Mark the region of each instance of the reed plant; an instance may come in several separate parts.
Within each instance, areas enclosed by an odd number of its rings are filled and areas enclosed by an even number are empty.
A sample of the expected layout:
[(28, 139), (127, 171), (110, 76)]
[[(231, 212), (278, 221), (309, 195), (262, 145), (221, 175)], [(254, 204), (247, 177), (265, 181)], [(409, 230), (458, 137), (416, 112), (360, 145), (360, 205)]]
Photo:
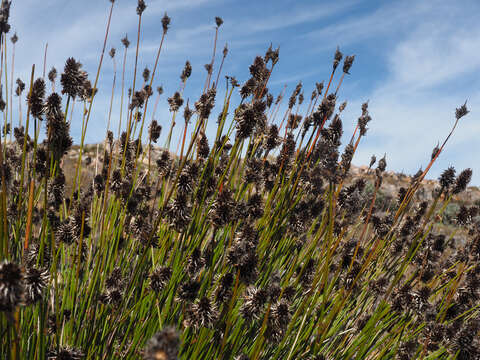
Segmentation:
[[(0, 358), (5, 359), (138, 359), (162, 360), (183, 359), (479, 359), (480, 353), (479, 336), (480, 236), (474, 219), (480, 208), (461, 206), (449, 235), (438, 231), (443, 214), (454, 197), (466, 189), (472, 174), (469, 168), (457, 174), (453, 166), (442, 172), (431, 201), (421, 201), (417, 195), (425, 177), (443, 151), (454, 130), (468, 112), (466, 103), (455, 110), (451, 130), (442, 145), (435, 148), (425, 169), (412, 177), (410, 185), (399, 189), (397, 199), (386, 208), (375, 207), (387, 164), (386, 157), (370, 163), (372, 178), (351, 176), (351, 162), (371, 122), (367, 102), (360, 108), (356, 129), (343, 146), (343, 111), (348, 103), (339, 101), (342, 82), (346, 82), (355, 58), (336, 50), (327, 85), (316, 83), (310, 97), (300, 82), (284, 105), (285, 91), (274, 97), (267, 85), (280, 55), (272, 46), (249, 67), (251, 77), (240, 83), (234, 76), (221, 74), (229, 50), (225, 47), (217, 62), (217, 39), (223, 20), (216, 16), (212, 59), (206, 66), (206, 79), (193, 105), (182, 97), (192, 70), (188, 61), (182, 72), (180, 90), (162, 99), (163, 87), (156, 87), (158, 61), (172, 25), (166, 13), (163, 18), (158, 50), (151, 69), (139, 74), (138, 63), (143, 17), (149, 14), (144, 0), (138, 0), (133, 82), (127, 92), (125, 79), (128, 38), (123, 38), (121, 95), (116, 93), (117, 68), (115, 63), (108, 109), (93, 109), (116, 3), (112, 0), (106, 14), (107, 25), (93, 84), (79, 60), (68, 58), (58, 80), (55, 68), (41, 77), (34, 66), (29, 79), (15, 81), (19, 104), (18, 119), (13, 119), (14, 48), (21, 45), (16, 35), (8, 43), (10, 1), (3, 0), (0, 7), (1, 62), (0, 82), (7, 100), (0, 100), (4, 123), (0, 141)], [(97, 146), (97, 173), (84, 179), (88, 166), (85, 139), (92, 111), (102, 111), (109, 116), (104, 143)], [(82, 118), (82, 130), (73, 172), (63, 172), (73, 145), (69, 127), (76, 118)], [(118, 135), (109, 129), (114, 97), (121, 96)], [(153, 119), (158, 106), (168, 106), (172, 116), (168, 123)], [(463, 243), (455, 242), (455, 233), (463, 227), (468, 235)], [(156, 145), (164, 128), (168, 133), (164, 147)], [(182, 130), (179, 140), (171, 136), (177, 121)], [(216, 132), (208, 133), (207, 122), (216, 121)], [(115, 61), (116, 50), (107, 53)]]

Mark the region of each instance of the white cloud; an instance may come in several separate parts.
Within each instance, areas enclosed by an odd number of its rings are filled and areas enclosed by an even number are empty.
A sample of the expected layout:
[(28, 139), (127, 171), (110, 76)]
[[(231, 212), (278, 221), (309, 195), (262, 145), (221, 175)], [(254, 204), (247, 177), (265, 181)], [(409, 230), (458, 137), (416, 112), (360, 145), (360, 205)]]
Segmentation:
[[(480, 67), (480, 28), (477, 24), (472, 25), (472, 18), (465, 18), (462, 23), (444, 21), (454, 15), (446, 5), (441, 12), (438, 8), (428, 17), (428, 12), (394, 46), (392, 50), (387, 56), (387, 74), (385, 81), (365, 96), (370, 99), (369, 107), (373, 120), (367, 137), (359, 150), (356, 163), (366, 163), (373, 152), (379, 155), (386, 151), (389, 167), (395, 170), (405, 170), (413, 174), (420, 166), (426, 167), (433, 147), (447, 136), (454, 122), (455, 108), (461, 105), (468, 98), (468, 106), (472, 111), (461, 122), (429, 176), (436, 177), (446, 167), (453, 164), (458, 168), (473, 167), (475, 184), (480, 182), (480, 166), (475, 149), (480, 129), (480, 125), (477, 120), (480, 107), (480, 90), (458, 83), (468, 83), (469, 78), (474, 79)], [(354, 102), (353, 107), (358, 107), (362, 99)]]

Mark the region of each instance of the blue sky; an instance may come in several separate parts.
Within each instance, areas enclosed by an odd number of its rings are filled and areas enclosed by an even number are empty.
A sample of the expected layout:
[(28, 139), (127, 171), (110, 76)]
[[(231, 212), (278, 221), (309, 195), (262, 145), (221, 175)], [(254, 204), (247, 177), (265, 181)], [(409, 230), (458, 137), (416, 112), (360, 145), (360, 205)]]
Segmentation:
[[(192, 103), (198, 98), (205, 78), (204, 64), (210, 62), (215, 28), (214, 17), (219, 15), (224, 21), (219, 33), (218, 54), (228, 42), (229, 53), (222, 74), (234, 75), (241, 83), (248, 78), (248, 67), (256, 55), (263, 55), (269, 45), (280, 46), (280, 58), (268, 88), (276, 96), (286, 84), (288, 96), (301, 79), (307, 99), (317, 81), (328, 80), (333, 54), (338, 44), (344, 54), (356, 54), (355, 62), (339, 93), (339, 101), (348, 101), (343, 117), (346, 139), (350, 137), (359, 115), (361, 103), (368, 100), (372, 121), (354, 159), (354, 164), (366, 164), (373, 153), (379, 158), (387, 153), (388, 169), (412, 174), (427, 164), (433, 147), (444, 139), (453, 124), (455, 108), (467, 100), (471, 113), (462, 119), (456, 132), (428, 177), (434, 177), (451, 164), (459, 171), (469, 166), (474, 170), (473, 184), (480, 185), (480, 162), (478, 158), (480, 98), (480, 24), (478, 20), (480, 2), (463, 0), (395, 1), (306, 1), (268, 0), (262, 1), (178, 0), (174, 1), (146, 0), (140, 48), (139, 69), (152, 68), (162, 29), (160, 20), (166, 10), (172, 21), (160, 60), (154, 85), (163, 85), (165, 91), (156, 114), (166, 133), (170, 122), (167, 100), (179, 87), (179, 76), (186, 60), (192, 63), (193, 71), (185, 93)], [(110, 2), (106, 0), (20, 0), (12, 3), (10, 22), (19, 37), (16, 47), (15, 78), (20, 77), (26, 82), (32, 63), (36, 63), (38, 75), (43, 67), (44, 43), (48, 42), (47, 70), (54, 65), (60, 73), (67, 58), (72, 56), (82, 63), (93, 81), (98, 63)], [(116, 47), (118, 67), (124, 50), (119, 40), (127, 33), (131, 43), (127, 64), (127, 88), (131, 84), (138, 17), (135, 13), (136, 0), (116, 0), (107, 50)], [(99, 84), (99, 94), (96, 98), (86, 140), (91, 143), (104, 139), (113, 74), (112, 60), (106, 56)], [(118, 122), (120, 87), (117, 86), (112, 123), (114, 130)], [(78, 142), (81, 127), (80, 120), (73, 121), (72, 134)], [(225, 87), (221, 83), (216, 103), (221, 103)]]

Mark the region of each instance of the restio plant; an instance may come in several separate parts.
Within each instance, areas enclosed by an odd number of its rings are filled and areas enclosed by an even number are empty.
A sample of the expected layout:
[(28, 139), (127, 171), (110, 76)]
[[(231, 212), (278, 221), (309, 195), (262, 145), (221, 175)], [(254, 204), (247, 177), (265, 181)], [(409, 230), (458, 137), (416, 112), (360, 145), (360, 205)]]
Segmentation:
[[(396, 200), (379, 201), (387, 157), (370, 162), (370, 179), (350, 176), (350, 164), (371, 120), (367, 103), (363, 103), (354, 133), (341, 147), (343, 137), (342, 112), (347, 104), (339, 101), (341, 86), (355, 59), (336, 50), (328, 83), (317, 83), (309, 97), (300, 82), (284, 105), (284, 92), (275, 97), (268, 89), (269, 78), (279, 59), (279, 51), (270, 47), (263, 56), (255, 57), (249, 69), (251, 77), (243, 82), (221, 72), (229, 50), (225, 47), (216, 63), (217, 36), (223, 21), (216, 17), (214, 53), (206, 68), (205, 86), (197, 90), (198, 100), (190, 104), (182, 96), (193, 68), (188, 60), (182, 72), (180, 89), (163, 100), (163, 87), (155, 85), (159, 55), (168, 37), (170, 18), (164, 14), (158, 51), (150, 69), (137, 69), (142, 18), (149, 13), (144, 0), (137, 0), (138, 32), (131, 44), (136, 54), (131, 87), (125, 85), (126, 59), (131, 43), (127, 35), (122, 41), (123, 51), (106, 50), (115, 2), (111, 0), (105, 37), (96, 73), (91, 78), (78, 60), (69, 57), (62, 72), (32, 69), (30, 78), (13, 80), (14, 52), (18, 37), (9, 35), (10, 1), (2, 0), (0, 9), (2, 114), (4, 119), (0, 141), (0, 359), (138, 359), (161, 360), (184, 359), (479, 359), (480, 236), (474, 220), (479, 206), (461, 206), (448, 220), (456, 223), (449, 234), (437, 231), (454, 196), (466, 189), (472, 174), (469, 168), (457, 174), (452, 166), (441, 174), (432, 201), (421, 200), (416, 196), (424, 178), (443, 150), (458, 123), (468, 112), (466, 103), (456, 110), (452, 130), (433, 152), (426, 168), (412, 177), (410, 185), (399, 190)], [(85, 141), (102, 65), (110, 57), (115, 67), (109, 109), (95, 109), (108, 114), (105, 142), (97, 146), (96, 172), (86, 177), (91, 161)], [(72, 171), (65, 172), (67, 153), (72, 153), (71, 123), (74, 111), (84, 121)], [(116, 135), (110, 127), (114, 97), (121, 96), (119, 127)], [(157, 106), (168, 106), (172, 118), (167, 122), (154, 119)], [(121, 57), (121, 95), (114, 93), (118, 85), (116, 57)], [(467, 237), (463, 243), (454, 241), (454, 234), (462, 227)], [(179, 141), (172, 136), (176, 122), (182, 129)], [(207, 122), (216, 122), (216, 132), (207, 132)], [(162, 130), (166, 133), (164, 147), (157, 146)]]

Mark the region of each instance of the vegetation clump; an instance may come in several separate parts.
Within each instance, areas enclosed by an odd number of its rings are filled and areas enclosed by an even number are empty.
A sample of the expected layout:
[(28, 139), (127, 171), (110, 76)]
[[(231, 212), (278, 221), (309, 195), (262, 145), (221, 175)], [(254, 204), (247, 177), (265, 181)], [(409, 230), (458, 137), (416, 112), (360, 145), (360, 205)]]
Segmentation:
[[(242, 82), (227, 74), (223, 87), (222, 66), (229, 52), (225, 46), (218, 70), (215, 63), (217, 39), (223, 20), (216, 16), (213, 59), (206, 65), (206, 81), (193, 105), (183, 95), (193, 68), (188, 60), (180, 76), (181, 88), (163, 100), (163, 87), (155, 85), (158, 61), (172, 21), (164, 14), (158, 51), (151, 67), (138, 74), (138, 41), (131, 88), (125, 91), (125, 60), (131, 42), (124, 36), (120, 116), (117, 134), (109, 127), (113, 108), (110, 104), (105, 139), (92, 160), (85, 139), (106, 48), (115, 1), (111, 0), (105, 39), (94, 81), (75, 58), (68, 58), (58, 80), (55, 67), (42, 77), (33, 66), (30, 79), (17, 79), (15, 94), (19, 101), (18, 124), (13, 126), (13, 77), (8, 79), (6, 51), (10, 2), (3, 0), (0, 9), (1, 56), (4, 122), (0, 139), (0, 354), (7, 359), (288, 359), (478, 359), (480, 355), (480, 241), (477, 205), (450, 206), (453, 199), (467, 188), (473, 171), (448, 168), (442, 174), (430, 200), (420, 199), (418, 190), (462, 118), (469, 113), (466, 104), (455, 110), (451, 132), (434, 150), (428, 162), (391, 201), (380, 201), (388, 158), (372, 156), (367, 176), (351, 176), (351, 162), (372, 121), (367, 103), (362, 104), (354, 133), (345, 141), (343, 112), (348, 103), (341, 101), (341, 85), (351, 71), (355, 57), (336, 50), (328, 81), (315, 84), (311, 96), (300, 82), (289, 96), (271, 93), (267, 85), (280, 56), (278, 49), (268, 48), (264, 55), (254, 57), (249, 78)], [(74, 112), (80, 112), (83, 123), (79, 146), (73, 144), (69, 126)], [(139, 0), (136, 9), (139, 40), (142, 16), (148, 16), (148, 4)], [(170, 109), (171, 121), (154, 119), (158, 105)], [(116, 49), (108, 51), (114, 66), (111, 103), (116, 95)], [(174, 125), (183, 127), (179, 140), (172, 137)], [(208, 122), (216, 121), (216, 132), (207, 131)], [(466, 236), (462, 243), (454, 237), (459, 230)], [(67, 161), (74, 147), (75, 165)], [(450, 226), (446, 234), (444, 224), (447, 214)], [(94, 167), (92, 176), (84, 175)]]

